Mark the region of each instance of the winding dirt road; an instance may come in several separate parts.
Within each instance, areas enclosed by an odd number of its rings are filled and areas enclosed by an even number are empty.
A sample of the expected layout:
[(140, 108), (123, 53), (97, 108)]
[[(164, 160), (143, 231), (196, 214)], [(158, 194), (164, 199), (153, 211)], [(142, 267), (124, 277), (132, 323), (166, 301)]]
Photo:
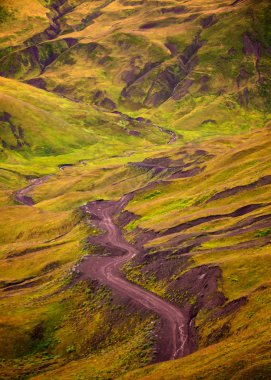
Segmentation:
[[(90, 236), (89, 242), (105, 247), (111, 254), (107, 256), (99, 256), (91, 255), (87, 257), (77, 266), (78, 280), (93, 279), (107, 285), (119, 294), (130, 299), (137, 304), (157, 314), (160, 318), (160, 329), (157, 341), (158, 350), (156, 360), (160, 362), (179, 358), (189, 354), (195, 350), (193, 340), (189, 339), (190, 331), (190, 318), (177, 307), (164, 299), (132, 283), (125, 279), (121, 269), (124, 264), (134, 258), (140, 252), (137, 248), (127, 242), (124, 237), (120, 228), (113, 221), (114, 216), (119, 214), (132, 198), (134, 193), (125, 195), (118, 201), (97, 201), (91, 202), (81, 208), (89, 215), (96, 225), (103, 233), (98, 236)], [(27, 193), (47, 180), (50, 176), (46, 176), (31, 181), (31, 184), (16, 192), (15, 199), (22, 204), (30, 206), (34, 205), (33, 199)]]
[(42, 177), (34, 179), (33, 179), (29, 185), (19, 190), (15, 193), (15, 200), (23, 205), (32, 206), (34, 205), (34, 201), (33, 201), (32, 197), (28, 196), (28, 193), (36, 187), (40, 185), (52, 176), (49, 175), (47, 176)]
[(119, 202), (109, 201), (97, 201), (89, 203), (84, 207), (84, 211), (91, 216), (98, 228), (105, 232), (97, 237), (90, 238), (90, 242), (104, 246), (113, 255), (107, 256), (98, 256), (90, 255), (78, 265), (79, 277), (80, 280), (89, 279), (95, 279), (102, 283), (107, 285), (119, 294), (129, 298), (139, 305), (156, 313), (161, 319), (161, 327), (158, 340), (159, 350), (158, 355), (160, 361), (169, 360), (179, 358), (191, 353), (194, 349), (189, 343), (189, 322), (182, 311), (169, 302), (150, 292), (130, 282), (124, 278), (121, 269), (124, 264), (132, 259), (139, 253), (138, 249), (133, 246), (126, 241), (120, 229), (113, 223), (113, 217), (120, 212), (131, 199), (131, 194), (123, 196)]

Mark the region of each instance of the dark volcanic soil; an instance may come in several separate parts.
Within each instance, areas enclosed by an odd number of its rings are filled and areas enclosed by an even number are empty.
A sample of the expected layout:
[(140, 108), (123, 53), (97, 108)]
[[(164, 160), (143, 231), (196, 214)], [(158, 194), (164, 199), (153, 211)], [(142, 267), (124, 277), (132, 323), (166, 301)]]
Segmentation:
[(187, 315), (177, 307), (171, 303), (148, 291), (126, 280), (121, 271), (121, 267), (128, 261), (132, 259), (139, 254), (139, 250), (125, 240), (121, 231), (113, 222), (113, 217), (119, 213), (131, 199), (133, 195), (129, 194), (124, 196), (117, 202), (111, 201), (97, 201), (89, 203), (83, 208), (86, 214), (90, 215), (97, 227), (104, 232), (103, 234), (89, 239), (92, 244), (96, 244), (104, 247), (111, 254), (107, 256), (89, 256), (78, 265), (79, 274), (78, 279), (80, 280), (93, 279), (107, 285), (119, 294), (129, 298), (137, 304), (157, 314), (161, 320), (161, 327), (158, 340), (160, 343), (158, 349), (158, 361), (180, 358), (194, 351), (195, 347), (189, 340), (189, 319)]
[(22, 189), (18, 190), (15, 194), (15, 200), (20, 203), (29, 206), (33, 206), (34, 204), (33, 198), (27, 195), (27, 194), (37, 186), (41, 184), (47, 180), (51, 176), (44, 176), (44, 177), (33, 179), (30, 184)]

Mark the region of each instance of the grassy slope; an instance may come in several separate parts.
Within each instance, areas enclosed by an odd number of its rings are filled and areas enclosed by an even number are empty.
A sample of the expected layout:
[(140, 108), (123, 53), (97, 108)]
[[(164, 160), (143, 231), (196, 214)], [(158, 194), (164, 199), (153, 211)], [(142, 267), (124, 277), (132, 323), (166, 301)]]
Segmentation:
[[(46, 16), (47, 9), (37, 0), (27, 0), (22, 3), (18, 0), (3, 0), (1, 3), (0, 20), (2, 21), (0, 25), (0, 40), (2, 48), (7, 48), (24, 42), (26, 38), (30, 37), (34, 34), (45, 29), (48, 25), (48, 20)], [(6, 27), (8, 22), (8, 28)]]
[[(251, 214), (238, 218), (225, 218), (217, 223), (204, 223), (198, 226), (184, 229), (182, 242), (185, 246), (186, 237), (193, 241), (189, 233), (195, 234), (194, 238), (203, 234), (207, 236), (213, 231), (219, 232), (206, 242), (190, 251), (191, 257), (190, 268), (205, 264), (219, 265), (223, 272), (223, 292), (230, 301), (246, 295), (249, 300), (248, 304), (231, 316), (212, 317), (208, 311), (199, 313), (196, 320), (202, 349), (198, 352), (179, 361), (148, 368), (124, 377), (128, 379), (144, 378), (149, 379), (177, 379), (182, 378), (223, 379), (268, 378), (270, 374), (270, 354), (269, 347), (270, 333), (268, 327), (270, 320), (269, 299), (270, 283), (267, 269), (270, 265), (269, 228), (251, 224), (246, 228), (234, 228), (238, 221), (247, 219)], [(221, 150), (222, 156), (211, 160), (204, 172), (193, 180), (189, 179), (173, 181), (150, 201), (142, 203), (141, 198), (151, 199), (144, 193), (129, 206), (130, 210), (142, 216), (139, 226), (143, 228), (154, 228), (159, 231), (177, 224), (190, 221), (197, 217), (212, 215), (226, 214), (242, 206), (254, 203), (263, 203), (263, 207), (255, 212), (254, 216), (265, 215), (267, 219), (270, 212), (269, 200), (270, 186), (257, 187), (253, 190), (240, 192), (233, 196), (228, 196), (221, 200), (206, 202), (210, 196), (220, 191), (251, 183), (270, 171), (269, 164), (264, 162), (269, 155), (270, 144), (263, 144), (265, 132), (269, 135), (269, 130), (250, 135), (242, 144), (238, 137), (238, 149), (234, 145), (234, 139), (231, 139), (231, 148)], [(175, 234), (156, 239), (148, 244), (154, 253), (172, 247)], [(220, 343), (209, 345), (211, 331), (217, 331), (226, 324), (230, 326), (230, 330)], [(144, 277), (140, 277), (137, 268), (128, 271), (131, 278), (136, 275), (137, 281), (147, 288), (152, 287)], [(182, 273), (177, 267), (171, 279), (180, 277)], [(233, 227), (235, 234), (228, 234), (222, 231), (229, 227)], [(248, 243), (242, 248), (236, 245), (241, 242)], [(179, 189), (182, 188), (181, 199)]]
[[(127, 226), (127, 238), (136, 240), (138, 228), (157, 230), (158, 236), (144, 246), (153, 255), (163, 249), (176, 250), (203, 235), (208, 238), (189, 251), (189, 265), (185, 270), (205, 264), (220, 266), (223, 272), (223, 291), (230, 301), (243, 296), (248, 297), (248, 303), (236, 313), (218, 318), (209, 310), (201, 309), (196, 318), (200, 350), (187, 358), (143, 369), (127, 375), (129, 379), (188, 378), (225, 379), (270, 378), (269, 281), (270, 252), (268, 219), (270, 185), (247, 188), (232, 195), (208, 202), (212, 196), (224, 190), (253, 183), (260, 178), (270, 174), (270, 128), (268, 124), (270, 108), (268, 97), (270, 65), (267, 48), (271, 45), (268, 32), (268, 2), (242, 2), (236, 7), (230, 7), (230, 1), (188, 1), (185, 13), (162, 13), (157, 3), (149, 1), (133, 6), (120, 1), (113, 1), (102, 9), (100, 17), (82, 28), (82, 19), (101, 5), (98, 1), (84, 2), (69, 1), (67, 5), (78, 6), (61, 18), (61, 28), (66, 32), (55, 39), (76, 38), (78, 43), (65, 51), (54, 47), (57, 59), (40, 72), (39, 63), (26, 57), (25, 67), (19, 65), (13, 79), (1, 78), (1, 137), (2, 141), (0, 178), (1, 210), (1, 310), (0, 373), (2, 378), (69, 379), (99, 379), (114, 378), (150, 362), (153, 346), (153, 316), (129, 309), (123, 300), (112, 298), (109, 290), (94, 284), (81, 284), (67, 289), (73, 265), (88, 252), (84, 243), (87, 235), (98, 233), (83, 220), (77, 208), (84, 203), (98, 198), (115, 199), (156, 179), (164, 178), (166, 183), (138, 193), (127, 209), (141, 217)], [(169, 68), (176, 70), (176, 60), (164, 44), (171, 42), (179, 55), (190, 45), (199, 30), (204, 44), (197, 54), (198, 63), (191, 71), (186, 79), (194, 80), (188, 95), (176, 101), (171, 98), (156, 107), (140, 103), (152, 86), (158, 91), (165, 88), (163, 80), (154, 83), (157, 73)], [(4, 50), (9, 45), (22, 47), (22, 42), (48, 27), (45, 3), (35, 2), (21, 4), (14, 1), (3, 4), (7, 11), (1, 27), (1, 46)], [(199, 167), (205, 170), (191, 178), (169, 179), (169, 170), (156, 177), (154, 172), (139, 169), (127, 164), (156, 156), (168, 156), (173, 160), (183, 159), (189, 168)], [(167, 289), (184, 273), (180, 263), (168, 278), (159, 279), (156, 270), (149, 270), (146, 263), (139, 265), (133, 262), (126, 272), (130, 279), (168, 298)], [(136, 126), (119, 116), (106, 111), (105, 97), (111, 99), (120, 110), (133, 116), (143, 116), (164, 127), (174, 130), (180, 139), (172, 146), (166, 144), (168, 136), (152, 126)], [(207, 215), (228, 214), (243, 206), (260, 202), (260, 208), (242, 216), (225, 218), (187, 227), (180, 233), (163, 235), (164, 230)], [(14, 192), (26, 185), (28, 177), (53, 174), (49, 179), (31, 193), (37, 205), (32, 208), (14, 203)], [(262, 43), (260, 68), (264, 81), (258, 82), (255, 54), (244, 55), (243, 35), (246, 31)], [(148, 62), (160, 62), (159, 69), (150, 70), (144, 79), (130, 88), (130, 96), (124, 100), (120, 95), (130, 70), (138, 76)], [(255, 223), (249, 228), (238, 228), (235, 223), (262, 216), (265, 225)], [(43, 80), (48, 92), (17, 81), (38, 78)], [(202, 30), (201, 20), (214, 13), (219, 21), (212, 26)], [(141, 24), (160, 19), (168, 19), (162, 27), (142, 29)], [(225, 335), (210, 342), (209, 337), (226, 325), (230, 326)], [(207, 152), (206, 159), (199, 161), (193, 156), (198, 148)], [(3, 113), (8, 113), (17, 132), (13, 132)], [(246, 72), (238, 87), (236, 81), (242, 67)], [(71, 163), (76, 165), (59, 172), (58, 165)], [(207, 88), (202, 89), (202, 76), (209, 76)], [(40, 51), (46, 56), (50, 50), (41, 43)], [(180, 1), (166, 2), (165, 7), (178, 6)], [(24, 131), (19, 140), (23, 144), (11, 149), (18, 143), (19, 127)], [(249, 104), (244, 103), (245, 88), (249, 93)], [(195, 13), (199, 16), (191, 21), (182, 22)], [(141, 133), (138, 137), (129, 133), (136, 129)], [(234, 47), (227, 36), (234, 34)], [(234, 234), (225, 233), (226, 228), (233, 228)], [(236, 52), (232, 55), (227, 52), (233, 47)], [(140, 50), (140, 57), (131, 63)], [(7, 59), (5, 68), (13, 62)]]
[[(83, 29), (71, 32), (71, 29), (77, 29), (85, 15), (96, 10), (96, 2), (80, 6), (65, 16), (63, 22), (65, 34), (57, 37), (58, 42), (68, 37), (76, 39), (77, 43), (60, 54), (55, 50), (57, 57), (39, 76), (37, 67), (32, 74), (27, 71), (26, 78), (41, 78), (48, 89), (74, 99), (103, 104), (104, 98), (109, 98), (124, 111), (136, 109), (131, 114), (148, 117), (168, 128), (173, 128), (187, 140), (217, 135), (217, 129), (206, 122), (198, 132), (198, 127), (212, 117), (224, 134), (230, 135), (247, 130), (254, 124), (263, 124), (263, 111), (268, 110), (268, 99), (263, 96), (269, 87), (270, 64), (268, 58), (269, 37), (265, 30), (268, 24), (269, 16), (268, 4), (263, 1), (255, 7), (253, 1), (233, 8), (227, 0), (220, 3), (210, 1), (207, 5), (191, 2), (186, 3), (184, 13), (176, 14), (172, 11), (162, 14), (159, 7), (155, 3), (147, 2), (139, 6), (130, 6), (118, 1), (114, 1), (102, 10), (102, 14)], [(158, 79), (157, 74), (162, 72), (167, 68), (181, 78), (181, 87), (189, 80), (192, 84), (188, 91), (190, 95), (176, 100), (170, 98), (156, 109), (151, 102), (142, 104), (148, 93), (155, 95), (161, 90), (166, 92), (168, 83), (162, 78)], [(178, 58), (192, 42), (198, 32), (203, 45), (193, 57), (199, 63), (194, 67), (189, 64), (184, 73), (178, 73)], [(254, 53), (244, 54), (243, 39), (244, 32), (262, 43), (260, 70), (265, 80), (256, 83), (259, 74), (256, 69), (256, 58)], [(169, 26), (141, 29), (148, 20), (169, 20)], [(217, 22), (209, 28), (202, 29), (201, 24), (210, 16), (217, 18)], [(238, 105), (246, 103), (244, 94), (247, 90), (250, 108), (246, 112)], [(180, 3), (169, 2), (164, 8), (169, 10)], [(124, 98), (122, 94), (125, 85), (129, 77), (129, 83), (126, 89), (129, 95)], [(158, 63), (158, 68), (146, 69), (146, 65)], [(167, 47), (168, 43), (174, 47), (174, 56)], [(47, 47), (42, 43), (39, 48), (45, 52)], [(198, 16), (192, 21), (185, 21), (194, 15)], [(86, 85), (90, 87), (90, 91), (85, 91)], [(227, 38), (229, 34), (233, 35), (232, 40)], [(26, 69), (18, 68), (20, 73)]]

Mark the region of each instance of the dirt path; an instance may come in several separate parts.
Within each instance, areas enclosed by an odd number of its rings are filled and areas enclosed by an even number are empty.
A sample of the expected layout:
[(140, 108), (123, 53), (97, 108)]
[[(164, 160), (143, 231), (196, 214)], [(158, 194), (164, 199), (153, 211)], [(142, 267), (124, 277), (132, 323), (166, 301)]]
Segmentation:
[(161, 327), (158, 339), (159, 350), (157, 361), (169, 360), (179, 358), (191, 353), (194, 349), (189, 343), (189, 322), (182, 311), (169, 302), (150, 292), (130, 282), (124, 278), (121, 269), (124, 264), (134, 258), (139, 252), (135, 247), (126, 241), (120, 229), (114, 224), (113, 219), (114, 215), (119, 213), (131, 199), (131, 195), (125, 195), (119, 202), (107, 201), (100, 201), (92, 202), (84, 206), (84, 211), (91, 216), (95, 222), (96, 226), (105, 233), (96, 237), (90, 238), (91, 242), (101, 245), (106, 248), (110, 252), (111, 256), (98, 256), (90, 255), (78, 265), (79, 279), (83, 280), (89, 278), (97, 280), (102, 283), (107, 285), (118, 293), (133, 300), (136, 303), (151, 311), (155, 312), (161, 319)]
[[(88, 239), (91, 243), (103, 246), (111, 254), (107, 256), (98, 256), (90, 255), (78, 265), (78, 280), (93, 279), (107, 285), (119, 294), (130, 299), (137, 304), (157, 314), (160, 318), (160, 327), (157, 339), (158, 352), (154, 360), (158, 362), (175, 359), (182, 357), (189, 354), (195, 350), (194, 345), (189, 338), (190, 332), (190, 321), (189, 317), (174, 305), (162, 298), (132, 283), (125, 279), (121, 269), (125, 263), (133, 259), (140, 252), (137, 248), (127, 242), (124, 237), (121, 230), (113, 221), (114, 216), (119, 214), (122, 210), (132, 198), (133, 194), (131, 193), (123, 196), (119, 201), (96, 201), (89, 203), (83, 207), (85, 213), (91, 215), (92, 219), (96, 225), (103, 233), (98, 236), (92, 236)], [(47, 180), (50, 176), (44, 177), (35, 179), (26, 187), (16, 192), (15, 199), (22, 204), (30, 206), (34, 206), (34, 201), (27, 193)]]
[(34, 201), (33, 201), (32, 197), (28, 196), (28, 193), (36, 187), (40, 185), (52, 176), (47, 175), (49, 176), (40, 177), (42, 178), (33, 179), (29, 185), (19, 190), (15, 193), (15, 200), (23, 205), (32, 206), (34, 205)]

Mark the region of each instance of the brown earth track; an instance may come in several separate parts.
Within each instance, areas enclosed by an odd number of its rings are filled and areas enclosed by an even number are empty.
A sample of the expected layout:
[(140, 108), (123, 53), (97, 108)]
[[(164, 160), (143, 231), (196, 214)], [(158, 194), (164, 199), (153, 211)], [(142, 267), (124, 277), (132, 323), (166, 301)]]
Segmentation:
[(176, 306), (154, 294), (130, 282), (124, 278), (121, 269), (124, 264), (132, 259), (139, 254), (139, 250), (135, 247), (127, 242), (123, 236), (121, 229), (116, 226), (113, 221), (113, 217), (120, 212), (131, 199), (133, 195), (127, 194), (117, 202), (109, 201), (97, 201), (89, 203), (84, 207), (85, 213), (90, 215), (98, 228), (105, 232), (95, 238), (90, 238), (90, 242), (98, 244), (104, 247), (114, 255), (107, 256), (98, 256), (90, 255), (78, 265), (78, 280), (86, 280), (90, 278), (107, 285), (119, 294), (130, 299), (137, 304), (157, 314), (161, 319), (162, 328), (160, 331), (158, 340), (161, 342), (158, 349), (158, 357), (157, 361), (161, 361), (179, 358), (191, 353), (195, 350), (195, 344), (189, 339), (190, 335), (190, 318)]
[(15, 193), (15, 200), (20, 203), (27, 206), (33, 206), (34, 204), (33, 198), (27, 195), (27, 194), (37, 186), (42, 184), (44, 182), (52, 176), (48, 176), (50, 175), (32, 180), (30, 185), (27, 186), (19, 190)]
[[(136, 304), (157, 314), (160, 318), (160, 330), (158, 340), (158, 349), (155, 361), (158, 362), (180, 358), (193, 352), (197, 348), (194, 340), (189, 338), (194, 333), (191, 329), (189, 313), (181, 311), (178, 307), (154, 294), (130, 282), (124, 278), (121, 269), (124, 264), (134, 258), (139, 253), (139, 249), (128, 243), (123, 236), (121, 229), (114, 224), (113, 217), (119, 214), (126, 205), (133, 198), (133, 193), (124, 195), (119, 201), (95, 201), (88, 204), (82, 208), (86, 214), (91, 214), (98, 228), (105, 232), (97, 237), (92, 237), (88, 240), (94, 244), (98, 244), (110, 250), (113, 255), (107, 256), (89, 256), (79, 264), (77, 268), (79, 273), (76, 281), (89, 279), (96, 280), (107, 285), (119, 294), (130, 299)], [(17, 192), (15, 196), (16, 200), (24, 205), (33, 206), (34, 202), (32, 198), (27, 195), (29, 191), (46, 181), (50, 176), (47, 176), (33, 180), (31, 184)]]

